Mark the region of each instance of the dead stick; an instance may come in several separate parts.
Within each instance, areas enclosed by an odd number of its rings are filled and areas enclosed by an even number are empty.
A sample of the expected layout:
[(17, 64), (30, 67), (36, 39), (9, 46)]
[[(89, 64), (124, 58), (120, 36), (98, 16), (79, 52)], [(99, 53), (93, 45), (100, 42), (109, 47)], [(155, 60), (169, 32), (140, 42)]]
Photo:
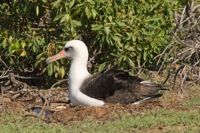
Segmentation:
[(174, 83), (172, 89), (174, 90), (176, 79), (178, 75), (179, 71), (185, 67), (185, 65), (181, 65), (176, 72), (174, 78)]
[(3, 111), (4, 109), (4, 101), (3, 94), (3, 90), (0, 84), (1, 90), (1, 95), (2, 107)]

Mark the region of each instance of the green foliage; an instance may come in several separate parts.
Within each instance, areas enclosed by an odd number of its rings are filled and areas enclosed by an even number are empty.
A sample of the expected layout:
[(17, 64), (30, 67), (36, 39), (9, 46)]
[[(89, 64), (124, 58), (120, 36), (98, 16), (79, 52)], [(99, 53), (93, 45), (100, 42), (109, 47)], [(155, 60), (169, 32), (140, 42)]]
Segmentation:
[[(112, 62), (115, 58), (119, 65), (124, 69), (128, 66), (134, 67), (138, 65), (141, 66), (141, 65), (145, 66), (154, 64), (156, 62), (152, 59), (158, 54), (161, 53), (167, 44), (170, 36), (169, 32), (173, 27), (173, 22), (172, 11), (177, 3), (168, 1), (133, 1), (122, 1), (117, 3), (115, 2), (109, 2), (104, 5), (103, 8), (96, 8), (101, 10), (99, 14), (105, 13), (101, 15), (92, 26), (92, 30), (97, 34), (94, 41), (94, 44), (99, 45), (99, 43), (105, 52), (102, 56), (109, 55), (108, 63)], [(102, 61), (105, 62), (104, 58)]]
[[(95, 59), (96, 71), (101, 69), (108, 65), (117, 63), (122, 69), (139, 66), (148, 66), (152, 65), (156, 62), (153, 58), (165, 48), (170, 37), (170, 32), (173, 28), (173, 12), (179, 4), (175, 1), (171, 0), (163, 0), (159, 1), (155, 0), (149, 0), (145, 1), (141, 0), (136, 1), (128, 0), (113, 1), (105, 0), (54, 0), (50, 1), (46, 0), (23, 1), (17, 0), (10, 2), (5, 0), (0, 3), (0, 29), (1, 27), (0, 38), (1, 46), (0, 44), (1, 57), (5, 63), (15, 70), (25, 71), (28, 68), (39, 70), (40, 74), (48, 71), (49, 76), (54, 73), (55, 77), (64, 77), (66, 69), (64, 61), (54, 63), (47, 66), (44, 60), (49, 56), (53, 55), (61, 50), (66, 42), (67, 41), (73, 39), (82, 39), (88, 46), (91, 52), (95, 49), (101, 53)], [(5, 69), (8, 69), (4, 66)]]

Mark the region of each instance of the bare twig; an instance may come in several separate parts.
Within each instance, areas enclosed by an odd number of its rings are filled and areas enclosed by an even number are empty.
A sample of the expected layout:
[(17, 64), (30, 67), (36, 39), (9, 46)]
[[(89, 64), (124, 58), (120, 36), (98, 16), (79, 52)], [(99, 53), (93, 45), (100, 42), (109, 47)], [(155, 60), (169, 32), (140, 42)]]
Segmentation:
[(179, 71), (183, 69), (185, 65), (181, 65), (177, 70), (174, 77), (174, 80), (172, 89), (174, 90), (176, 82), (176, 77), (177, 79), (178, 73), (181, 72)]
[(53, 95), (52, 94), (52, 89), (58, 84), (65, 81), (68, 81), (68, 79), (62, 79), (64, 80), (59, 80), (59, 81), (53, 84), (49, 90), (49, 96)]
[(1, 95), (2, 107), (2, 111), (4, 108), (4, 101), (3, 90), (0, 84), (1, 90)]
[(176, 39), (177, 41), (186, 46), (191, 48), (200, 49), (200, 45), (196, 46), (192, 46), (187, 44), (182, 41), (176, 36), (174, 32), (172, 32), (172, 33)]
[(51, 88), (52, 89), (53, 88), (58, 84), (65, 81), (68, 81), (68, 79), (62, 79), (64, 80), (60, 80), (52, 85)]
[[(41, 77), (34, 77), (30, 76), (26, 77), (27, 76), (22, 76), (14, 74), (14, 77), (21, 79), (41, 79)], [(8, 70), (3, 73), (2, 74), (0, 77), (0, 79), (4, 79), (9, 77), (9, 73), (7, 72), (10, 70)], [(14, 72), (9, 72), (12, 73)], [(5, 76), (5, 74), (6, 74), (6, 75)]]
[(0, 61), (5, 65), (7, 69), (9, 69), (8, 65), (0, 58)]

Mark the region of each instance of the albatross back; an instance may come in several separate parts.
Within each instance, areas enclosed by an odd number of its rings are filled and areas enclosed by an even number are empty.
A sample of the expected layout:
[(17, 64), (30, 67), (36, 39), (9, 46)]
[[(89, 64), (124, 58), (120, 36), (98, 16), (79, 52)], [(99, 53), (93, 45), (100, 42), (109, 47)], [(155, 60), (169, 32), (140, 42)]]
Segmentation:
[(81, 92), (93, 98), (99, 99), (109, 103), (118, 103), (127, 104), (136, 102), (144, 99), (148, 97), (152, 98), (157, 97), (162, 95), (157, 93), (160, 90), (167, 90), (167, 88), (163, 85), (155, 84), (148, 81), (144, 81), (144, 80), (136, 76), (130, 76), (128, 73), (121, 70), (117, 70), (117, 69), (118, 68), (114, 67), (113, 68), (104, 70), (99, 73), (92, 76), (85, 80), (82, 85), (80, 89)]

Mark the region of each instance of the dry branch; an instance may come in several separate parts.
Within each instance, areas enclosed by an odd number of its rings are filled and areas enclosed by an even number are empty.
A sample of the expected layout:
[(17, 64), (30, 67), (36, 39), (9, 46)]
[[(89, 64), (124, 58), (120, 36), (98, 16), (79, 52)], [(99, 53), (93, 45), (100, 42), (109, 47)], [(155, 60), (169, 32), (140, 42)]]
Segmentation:
[(179, 9), (179, 11), (175, 12), (174, 15), (176, 26), (176, 28), (171, 32), (172, 36), (169, 42), (169, 44), (164, 50), (161, 54), (157, 55), (154, 59), (157, 59), (159, 64), (161, 61), (161, 59), (165, 59), (160, 67), (158, 73), (165, 67), (169, 66), (171, 66), (167, 68), (169, 69), (169, 76), (174, 69), (174, 83), (173, 87), (179, 84), (175, 83), (177, 82), (177, 76), (181, 80), (178, 88), (180, 88), (180, 93), (182, 96), (184, 89), (184, 83), (187, 81), (191, 81), (196, 84), (200, 84), (200, 30), (200, 5), (197, 1), (193, 0), (192, 1), (188, 1), (187, 5)]

